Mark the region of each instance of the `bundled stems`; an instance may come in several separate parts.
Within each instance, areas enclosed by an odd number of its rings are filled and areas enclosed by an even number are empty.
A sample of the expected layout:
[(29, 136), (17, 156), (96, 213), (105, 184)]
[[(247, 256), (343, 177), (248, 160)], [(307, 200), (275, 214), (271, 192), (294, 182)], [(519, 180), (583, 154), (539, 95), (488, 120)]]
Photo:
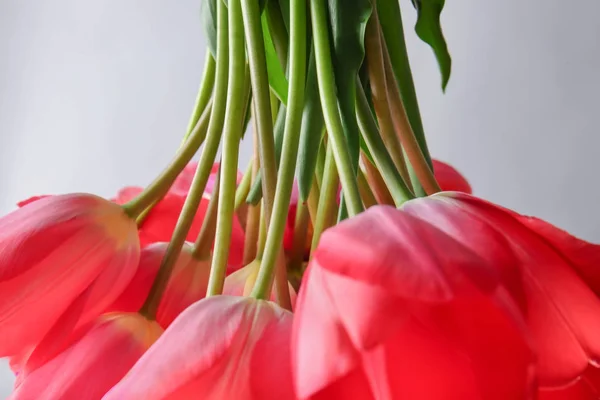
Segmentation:
[(239, 146), (244, 122), (238, 117), (245, 112), (245, 97), (244, 99), (246, 80), (245, 43), (242, 14), (239, 0), (229, 0), (228, 5), (230, 63), (229, 68), (229, 80), (224, 129), (224, 140), (222, 154), (220, 188), (218, 203), (217, 226), (215, 243), (207, 292), (207, 296), (222, 294), (229, 252), (234, 214)]
[(229, 57), (229, 46), (227, 34), (228, 29), (227, 10), (223, 2), (218, 2), (217, 15), (219, 27), (217, 41), (217, 68), (213, 103), (205, 146), (203, 150), (186, 200), (156, 277), (147, 299), (140, 312), (153, 320), (155, 316), (163, 293), (174, 266), (177, 260), (196, 213), (212, 167), (221, 138), (221, 134), (225, 115), (225, 107), (227, 96), (227, 88)]
[[(290, 20), (291, 32), (290, 39), (291, 43), (289, 71), (290, 78), (287, 109), (284, 132), (283, 149), (280, 166), (278, 173), (274, 204), (269, 224), (264, 252), (260, 269), (252, 295), (258, 298), (264, 299), (268, 297), (274, 268), (279, 254), (282, 250), (282, 240), (289, 208), (297, 157), (304, 102), (304, 94), (306, 74), (306, 0), (290, 0), (291, 15)], [(279, 286), (284, 285), (287, 292), (287, 280), (285, 276), (277, 281), (278, 290), (283, 290)], [(285, 296), (282, 291), (280, 295)]]
[(384, 180), (376, 166), (371, 163), (371, 162), (363, 152), (361, 157), (364, 165), (366, 178), (369, 184), (372, 189), (378, 204), (395, 205), (395, 201), (387, 187)]
[[(245, 235), (245, 239), (243, 260), (243, 264), (246, 265), (256, 258), (257, 252), (258, 240), (260, 229), (261, 202), (255, 205), (249, 205), (247, 216), (247, 221)], [(260, 167), (260, 163), (258, 155), (258, 136), (256, 127), (254, 127), (253, 137), (254, 155), (255, 153), (252, 164), (252, 183), (255, 183)], [(253, 119), (255, 124), (256, 119)]]
[(325, 122), (343, 189), (345, 198), (350, 216), (354, 216), (364, 210), (358, 189), (355, 172), (351, 161), (348, 144), (344, 134), (336, 94), (336, 88), (329, 41), (328, 32), (326, 3), (322, 1), (310, 1), (313, 40), (320, 98)]
[(394, 78), (390, 57), (386, 45), (382, 46), (384, 70), (382, 74), (387, 81), (388, 96), (390, 107), (392, 111), (392, 120), (401, 141), (404, 149), (415, 172), (423, 188), (428, 195), (441, 191), (426, 157), (419, 144), (412, 128), (409, 122), (400, 94), (398, 87)]
[(371, 84), (371, 96), (378, 121), (382, 139), (395, 165), (406, 184), (411, 185), (410, 176), (405, 162), (401, 143), (394, 129), (394, 125), (392, 121), (392, 116), (390, 112), (383, 61), (383, 56), (379, 25), (378, 15), (375, 11), (369, 20), (367, 24), (365, 36), (366, 60), (368, 67), (370, 86)]
[(192, 115), (191, 115), (187, 130), (182, 142), (182, 146), (188, 139), (206, 107), (211, 97), (214, 85), (216, 66), (216, 62), (208, 50), (206, 52), (206, 56), (203, 75)]
[[(381, 138), (367, 100), (366, 95), (361, 84), (357, 78), (357, 99), (356, 108), (357, 116), (362, 135), (387, 186), (394, 200), (394, 203), (398, 206), (405, 201), (414, 197), (407, 185), (400, 175), (393, 162)], [(381, 189), (375, 190), (381, 194)]]

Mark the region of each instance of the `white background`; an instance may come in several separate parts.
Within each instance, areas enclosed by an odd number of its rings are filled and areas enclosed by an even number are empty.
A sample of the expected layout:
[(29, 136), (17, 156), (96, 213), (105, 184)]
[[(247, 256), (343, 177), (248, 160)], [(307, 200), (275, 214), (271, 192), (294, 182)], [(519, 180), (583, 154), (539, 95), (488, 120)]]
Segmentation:
[[(199, 18), (199, 0), (155, 1), (1, 0), (0, 9), (0, 213), (10, 212), (17, 201), (35, 194), (86, 191), (110, 196), (122, 185), (147, 183), (168, 161), (178, 145), (187, 123), (201, 74), (205, 44)], [(477, 194), (524, 213), (535, 214), (588, 239), (600, 242), (600, 190), (597, 179), (599, 142), (598, 130), (600, 75), (600, 2), (593, 0), (505, 0), (501, 1), (447, 0), (442, 22), (454, 60), (452, 76), (445, 96), (439, 89), (439, 75), (431, 49), (417, 40), (412, 32), (415, 14), (408, 0), (402, 0), (410, 54), (430, 147), (435, 157), (453, 163), (468, 177)], [(12, 378), (8, 370), (0, 373), (0, 399), (9, 393)], [(248, 160), (249, 149), (246, 144), (241, 160)]]

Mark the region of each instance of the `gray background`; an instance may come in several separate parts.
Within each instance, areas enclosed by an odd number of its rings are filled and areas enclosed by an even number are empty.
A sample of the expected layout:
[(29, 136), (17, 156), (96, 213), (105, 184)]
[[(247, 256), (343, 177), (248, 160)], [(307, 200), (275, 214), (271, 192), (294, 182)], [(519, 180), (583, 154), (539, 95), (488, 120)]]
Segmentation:
[[(185, 128), (201, 74), (205, 44), (198, 16), (199, 0), (158, 1), (2, 0), (0, 4), (0, 213), (12, 211), (15, 202), (34, 194), (88, 191), (110, 196), (122, 185), (147, 183), (168, 161), (178, 145)], [(597, 179), (599, 137), (597, 133), (600, 59), (600, 2), (593, 0), (506, 0), (502, 1), (448, 0), (442, 21), (454, 61), (453, 73), (445, 96), (439, 89), (439, 73), (430, 49), (416, 39), (411, 30), (416, 16), (407, 0), (402, 0), (409, 48), (428, 138), (434, 156), (456, 165), (468, 178), (479, 195), (522, 212), (542, 217), (590, 240), (600, 241), (599, 191)], [(0, 399), (8, 394), (12, 378), (8, 371), (0, 371)], [(248, 160), (249, 147), (246, 143), (241, 159)]]

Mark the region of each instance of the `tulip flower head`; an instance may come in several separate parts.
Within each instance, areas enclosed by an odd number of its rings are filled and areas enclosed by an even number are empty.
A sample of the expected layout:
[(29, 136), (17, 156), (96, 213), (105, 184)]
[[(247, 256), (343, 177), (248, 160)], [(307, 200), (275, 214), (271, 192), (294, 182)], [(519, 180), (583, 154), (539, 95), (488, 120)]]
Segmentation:
[(292, 343), (295, 389), (299, 399), (359, 398), (364, 399), (525, 399), (532, 392), (534, 359), (523, 321), (517, 306), (503, 287), (498, 274), (489, 262), (430, 224), (400, 210), (378, 206), (325, 232), (306, 273), (297, 304)]
[(168, 400), (201, 398), (207, 400), (237, 399), (242, 400), (283, 400), (294, 399), (291, 377), (291, 366), (289, 362), (289, 343), (291, 331), (292, 314), (267, 301), (241, 297), (225, 296), (216, 296), (201, 300), (184, 311), (161, 337), (142, 357), (125, 377), (105, 396), (103, 400), (116, 400), (125, 399)]
[(126, 215), (121, 207), (99, 197), (85, 194), (73, 194), (43, 198), (30, 203), (0, 219), (0, 329), (2, 336), (0, 343), (0, 356), (12, 356), (19, 355), (38, 344), (60, 319), (70, 320), (70, 326), (65, 329), (83, 325), (96, 317), (116, 299), (134, 275), (139, 257), (139, 242), (134, 221)]
[(60, 400), (101, 399), (118, 381), (123, 378), (134, 364), (159, 337), (164, 330), (155, 322), (150, 321), (135, 313), (113, 313), (98, 318), (88, 329), (84, 335), (56, 357), (20, 380), (10, 400)]

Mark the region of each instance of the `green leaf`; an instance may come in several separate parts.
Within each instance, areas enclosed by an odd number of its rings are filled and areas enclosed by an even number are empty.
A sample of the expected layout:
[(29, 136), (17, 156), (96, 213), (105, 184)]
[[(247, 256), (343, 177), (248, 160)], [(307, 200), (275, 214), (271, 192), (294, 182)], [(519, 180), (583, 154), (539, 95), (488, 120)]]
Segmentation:
[(285, 106), (287, 104), (288, 86), (288, 82), (285, 75), (285, 72), (278, 58), (270, 32), (268, 25), (266, 16), (264, 14), (261, 19), (261, 23), (264, 37), (268, 76), (269, 80), (269, 84), (274, 93)]
[(355, 102), (356, 96), (355, 81), (360, 67), (365, 56), (364, 39), (366, 24), (372, 12), (372, 5), (370, 0), (328, 0), (329, 22), (331, 32), (333, 51), (333, 62), (336, 74), (336, 84), (344, 132), (348, 142), (351, 159), (356, 173), (358, 166), (360, 147), (360, 135), (355, 113)]
[(325, 129), (319, 94), (315, 60), (313, 51), (310, 51), (309, 64), (307, 72), (307, 78), (305, 90), (305, 101), (302, 119), (298, 157), (298, 167), (297, 165), (299, 194), (302, 201), (306, 201), (310, 192), (315, 173), (319, 149), (324, 136)]
[(214, 58), (216, 58), (217, 38), (217, 0), (201, 0), (200, 9), (201, 20), (206, 36), (208, 43), (209, 50)]
[(436, 56), (442, 77), (442, 89), (445, 90), (451, 73), (451, 59), (440, 23), (440, 16), (446, 0), (411, 0), (413, 5), (416, 9), (418, 14), (415, 30), (418, 36), (425, 42), (431, 46)]

